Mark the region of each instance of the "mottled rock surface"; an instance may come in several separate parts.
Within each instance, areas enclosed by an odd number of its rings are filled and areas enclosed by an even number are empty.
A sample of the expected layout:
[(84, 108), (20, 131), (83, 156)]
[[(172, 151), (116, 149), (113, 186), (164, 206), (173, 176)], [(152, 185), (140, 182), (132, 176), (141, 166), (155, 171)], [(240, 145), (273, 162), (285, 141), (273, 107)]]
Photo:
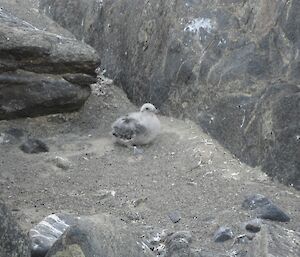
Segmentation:
[(47, 152), (49, 151), (49, 147), (42, 141), (38, 139), (28, 139), (27, 141), (20, 145), (20, 148), (24, 153), (33, 154), (45, 152)]
[(29, 240), (26, 235), (22, 232), (17, 224), (13, 218), (10, 211), (8, 210), (6, 206), (2, 200), (0, 200), (0, 240), (0, 257), (30, 257)]
[(246, 221), (245, 228), (245, 229), (251, 232), (256, 233), (260, 231), (261, 229), (262, 221), (259, 219), (255, 219), (251, 220), (247, 222)]
[(258, 194), (253, 194), (255, 195), (248, 196), (244, 201), (242, 205), (244, 209), (254, 210), (255, 215), (259, 218), (272, 220), (275, 221), (286, 222), (290, 221), (290, 217), (282, 210), (273, 203), (267, 198), (262, 195)]
[(88, 217), (80, 217), (74, 225), (70, 226), (67, 230), (48, 252), (46, 257), (63, 256), (70, 256), (73, 251), (77, 252), (79, 256), (90, 257), (100, 257), (104, 256), (115, 257), (154, 257), (149, 249), (144, 249), (140, 241), (125, 224), (115, 218), (105, 214), (102, 215), (95, 215)]
[(0, 41), (0, 119), (11, 119), (19, 117), (24, 117), (42, 115), (53, 113), (71, 111), (79, 109), (90, 95), (90, 84), (95, 81), (95, 69), (99, 63), (99, 58), (94, 49), (87, 45), (72, 38), (61, 36), (52, 32), (47, 32), (38, 28), (22, 19), (15, 16), (5, 9), (3, 7), (0, 11), (0, 30), (1, 34)]
[(51, 214), (46, 217), (29, 231), (29, 235), (31, 243), (31, 257), (44, 257), (56, 241), (59, 240), (62, 235), (69, 227), (69, 226), (74, 225), (76, 221), (76, 217), (69, 214), (65, 214), (60, 213), (56, 214)]
[(215, 232), (214, 237), (214, 241), (217, 242), (223, 242), (229, 240), (233, 238), (234, 234), (231, 228), (229, 227), (225, 227), (223, 226), (221, 227)]
[(166, 113), (182, 118), (190, 118), (197, 122), (242, 160), (253, 166), (261, 165), (266, 172), (287, 184), (293, 184), (296, 188), (300, 188), (299, 138), (300, 132), (300, 123), (299, 116), (300, 110), (299, 67), (300, 29), (299, 25), (300, 5), (298, 1), (270, 0), (224, 0), (204, 1), (200, 0), (184, 1), (134, 1), (130, 0), (120, 1), (77, 0), (71, 1), (41, 0), (40, 9), (81, 40), (84, 40), (98, 50), (101, 56), (103, 67), (114, 81), (125, 90), (130, 99), (139, 104), (149, 101)]

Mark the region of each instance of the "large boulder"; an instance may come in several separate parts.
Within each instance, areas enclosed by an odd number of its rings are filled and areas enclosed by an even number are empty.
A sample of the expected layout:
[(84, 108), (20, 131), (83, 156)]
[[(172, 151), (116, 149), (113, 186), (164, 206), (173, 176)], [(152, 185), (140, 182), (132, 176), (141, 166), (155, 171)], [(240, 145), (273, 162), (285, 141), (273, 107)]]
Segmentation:
[(30, 257), (30, 253), (29, 240), (27, 236), (23, 233), (13, 218), (11, 212), (7, 208), (3, 201), (1, 199), (0, 202), (0, 240), (0, 257)]
[(87, 257), (129, 257), (127, 256), (136, 257), (152, 257), (154, 256), (150, 250), (144, 246), (137, 236), (134, 235), (130, 229), (123, 223), (114, 217), (104, 214), (99, 215), (80, 217), (75, 224), (69, 227), (63, 235), (54, 244), (47, 253), (46, 257), (56, 257), (61, 256), (70, 257), (74, 256)]
[(150, 100), (166, 114), (171, 114), (183, 118), (189, 118), (199, 122), (209, 132), (242, 160), (252, 165), (261, 165), (269, 174), (278, 178), (284, 182), (300, 188), (299, 147), (300, 126), (299, 121), (300, 105), (299, 83), (300, 43), (300, 5), (298, 0), (285, 1), (281, 0), (218, 0), (212, 1), (192, 0), (188, 1), (156, 0), (151, 1), (113, 0), (109, 1), (87, 0), (62, 1), (58, 0), (41, 0), (40, 9), (64, 27), (72, 32), (78, 39), (86, 41), (99, 51), (103, 66), (111, 78), (126, 91), (130, 99), (139, 104)]
[(60, 112), (71, 111), (79, 109), (90, 94), (90, 89), (89, 85), (94, 82), (96, 77), (95, 70), (99, 63), (99, 58), (93, 48), (73, 38), (64, 37), (53, 33), (41, 30), (27, 22), (11, 14), (2, 8), (0, 11), (0, 79), (0, 119), (8, 119), (26, 116), (34, 116)]

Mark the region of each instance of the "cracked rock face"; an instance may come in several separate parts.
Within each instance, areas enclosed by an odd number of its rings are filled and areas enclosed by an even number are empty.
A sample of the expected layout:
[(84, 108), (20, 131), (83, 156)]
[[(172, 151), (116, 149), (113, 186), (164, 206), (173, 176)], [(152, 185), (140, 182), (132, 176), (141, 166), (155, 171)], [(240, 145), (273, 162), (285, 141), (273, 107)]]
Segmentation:
[(52, 33), (41, 30), (27, 22), (13, 15), (3, 8), (0, 11), (0, 74), (0, 119), (11, 119), (19, 117), (23, 117), (43, 115), (53, 113), (78, 110), (90, 95), (90, 89), (89, 84), (95, 81), (95, 69), (99, 64), (99, 58), (94, 49), (87, 45), (74, 39), (65, 37)]
[(130, 99), (139, 104), (150, 101), (166, 114), (170, 114), (182, 118), (189, 118), (197, 122), (242, 160), (253, 166), (261, 165), (266, 172), (287, 184), (293, 184), (296, 188), (300, 188), (299, 143), (300, 127), (299, 112), (300, 114), (299, 62), (300, 31), (299, 27), (300, 3), (296, 0), (288, 1), (272, 0), (184, 1), (98, 1), (94, 0), (78, 1), (41, 0), (40, 10), (69, 30), (79, 39), (83, 39), (99, 51), (103, 65), (109, 77), (114, 78), (116, 83), (125, 90)]
[(0, 246), (0, 256), (20, 256), (29, 257), (30, 255), (29, 241), (25, 234), (21, 230), (16, 222), (13, 218), (11, 213), (8, 209), (4, 202), (0, 198), (0, 217), (1, 221), (0, 228), (0, 235), (1, 239)]

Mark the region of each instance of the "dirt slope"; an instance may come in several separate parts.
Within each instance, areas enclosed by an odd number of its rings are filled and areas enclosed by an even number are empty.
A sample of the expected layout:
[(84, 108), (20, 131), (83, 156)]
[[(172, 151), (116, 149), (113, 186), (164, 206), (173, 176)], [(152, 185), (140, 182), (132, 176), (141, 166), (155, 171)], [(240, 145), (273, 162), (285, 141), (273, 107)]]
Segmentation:
[[(260, 193), (268, 197), (289, 214), (292, 219), (284, 227), (300, 231), (300, 193), (293, 189), (272, 181), (258, 168), (254, 169), (240, 162), (213, 140), (191, 121), (183, 121), (161, 116), (162, 132), (156, 142), (143, 148), (144, 154), (135, 155), (132, 149), (114, 145), (109, 135), (111, 122), (120, 115), (136, 109), (127, 99), (123, 92), (114, 86), (109, 86), (103, 95), (93, 95), (79, 113), (53, 115), (38, 118), (0, 122), (1, 141), (0, 150), (0, 182), (1, 196), (12, 209), (23, 229), (27, 230), (50, 213), (65, 211), (78, 214), (92, 214), (102, 212), (109, 212), (135, 227), (151, 226), (179, 230), (188, 230), (192, 232), (196, 246), (223, 249), (223, 245), (212, 243), (212, 235), (219, 225), (232, 225), (237, 235), (241, 230), (241, 223), (251, 218), (249, 212), (242, 209), (241, 204), (245, 196), (254, 193)], [(26, 137), (40, 138), (50, 147), (49, 153), (25, 154), (18, 147)], [(57, 156), (67, 159), (71, 162), (69, 169), (58, 168), (52, 160)], [(173, 224), (167, 214), (175, 210), (179, 211), (182, 217), (178, 223)], [(22, 129), (24, 135), (19, 139), (4, 132), (12, 128)]]

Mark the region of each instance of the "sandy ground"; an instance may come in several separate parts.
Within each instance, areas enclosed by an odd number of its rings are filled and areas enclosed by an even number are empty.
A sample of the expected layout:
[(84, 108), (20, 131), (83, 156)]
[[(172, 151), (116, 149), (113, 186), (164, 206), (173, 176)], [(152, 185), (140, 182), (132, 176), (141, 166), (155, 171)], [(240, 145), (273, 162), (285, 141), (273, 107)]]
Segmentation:
[[(190, 121), (183, 121), (161, 116), (162, 132), (158, 139), (151, 145), (143, 147), (144, 153), (136, 156), (131, 149), (113, 144), (109, 134), (111, 124), (119, 115), (138, 109), (129, 102), (121, 90), (111, 85), (104, 96), (92, 95), (84, 107), (79, 113), (53, 115), (43, 117), (0, 122), (0, 133), (5, 140), (0, 146), (0, 184), (1, 196), (12, 210), (22, 228), (27, 231), (47, 215), (56, 212), (69, 212), (81, 215), (108, 212), (118, 217), (130, 226), (144, 228), (150, 225), (162, 229), (181, 230), (188, 230), (192, 232), (195, 246), (218, 250), (222, 250), (230, 245), (213, 243), (212, 236), (219, 225), (232, 225), (235, 234), (243, 233), (241, 223), (252, 218), (249, 212), (242, 209), (241, 204), (246, 196), (253, 193), (260, 193), (268, 197), (291, 216), (291, 221), (282, 225), (290, 229), (300, 231), (300, 192), (271, 180), (257, 168), (252, 168), (242, 163), (200, 129), (197, 125)], [(19, 145), (27, 137), (38, 138), (46, 142), (50, 149), (49, 153), (25, 154), (19, 149)], [(71, 162), (69, 169), (61, 169), (51, 160), (57, 156), (67, 159)], [(25, 134), (19, 139), (7, 136), (4, 132), (12, 128), (21, 129)], [(183, 218), (175, 224), (168, 218), (168, 212), (178, 210)]]

